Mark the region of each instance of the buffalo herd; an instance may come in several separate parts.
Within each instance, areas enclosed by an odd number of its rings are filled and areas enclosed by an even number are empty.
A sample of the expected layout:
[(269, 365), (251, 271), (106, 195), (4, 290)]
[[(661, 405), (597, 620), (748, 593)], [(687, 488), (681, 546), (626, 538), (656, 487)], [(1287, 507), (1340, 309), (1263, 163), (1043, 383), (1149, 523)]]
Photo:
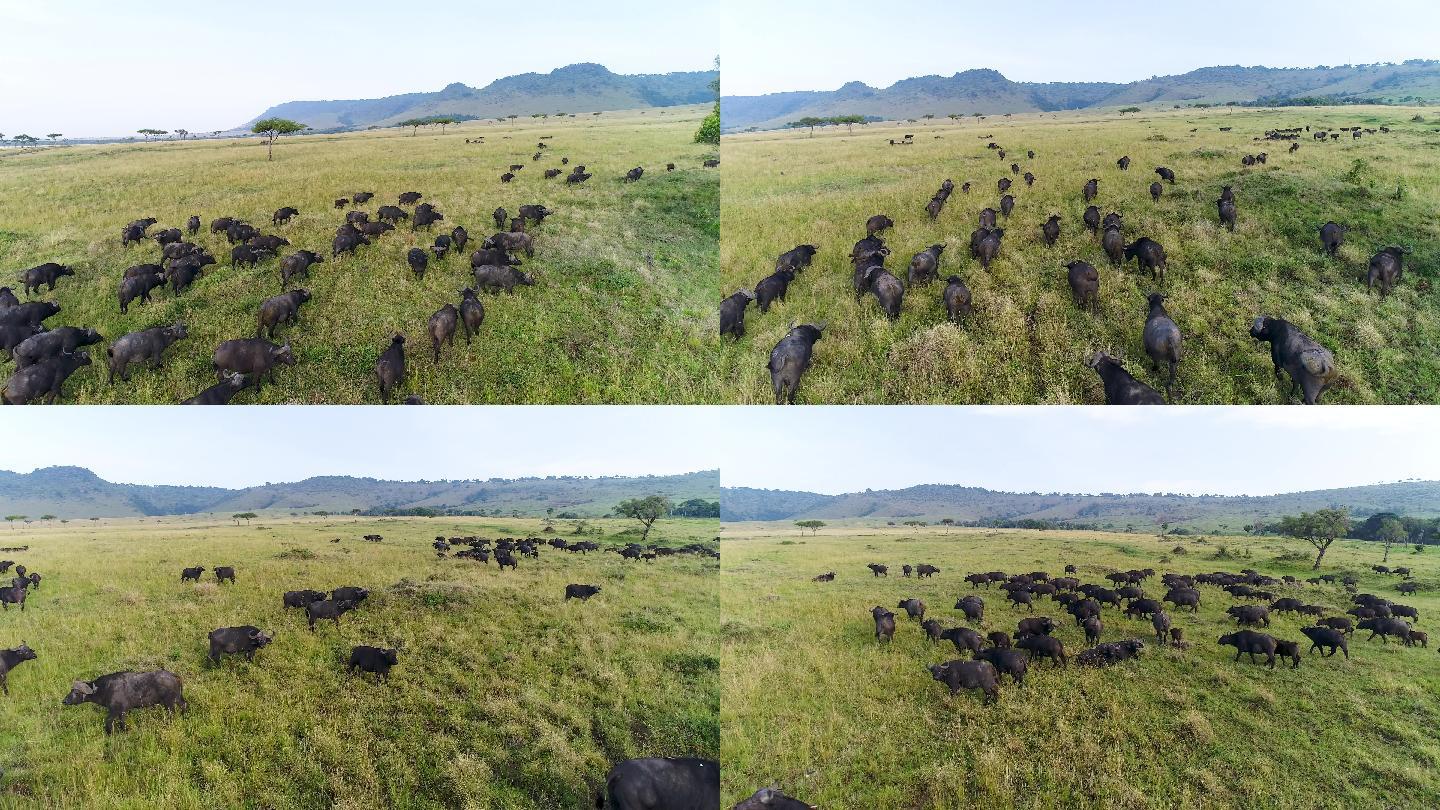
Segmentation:
[[(650, 758), (623, 761), (612, 768), (597, 800), (604, 806), (624, 810), (674, 806), (719, 807), (718, 763), (706, 760)], [(92, 703), (106, 710), (105, 733), (124, 732), (129, 711), (161, 706), (173, 715), (188, 708), (181, 677), (163, 668), (144, 671), (118, 671), (89, 680), (75, 680), (62, 702), (67, 706)], [(543, 546), (583, 555), (591, 551), (613, 552), (628, 561), (648, 562), (675, 554), (718, 558), (718, 551), (700, 542), (675, 547), (658, 544), (601, 545), (593, 541), (531, 538), (490, 538), (468, 537), (436, 537), (432, 544), (439, 556), (487, 563), (492, 553), (501, 567), (515, 567), (512, 553), (537, 559)], [(372, 595), (366, 587), (351, 585), (327, 590), (300, 588), (283, 592), (280, 600), (283, 611), (303, 610), (311, 633), (317, 622), (331, 621), (338, 630), (341, 616), (362, 609)], [(249, 662), (276, 640), (277, 633), (251, 624), (217, 628), (209, 633), (206, 659), (211, 669), (221, 668), (225, 656), (243, 656)], [(401, 646), (354, 645), (343, 663), (345, 673), (384, 682), (401, 660)], [(0, 604), (24, 606), (24, 593), (40, 586), (41, 576), (12, 560), (0, 560), (0, 573), (15, 573), (11, 586), (0, 588)], [(37, 660), (37, 652), (25, 643), (0, 651), (0, 691), (9, 696), (8, 675), (24, 662)], [(212, 571), (217, 584), (237, 582), (235, 566), (208, 567), (196, 565), (181, 569), (180, 583), (199, 583), (207, 570)], [(563, 601), (587, 601), (602, 593), (601, 586), (573, 582), (564, 587)], [(655, 795), (689, 803), (655, 805)], [(366, 541), (381, 542), (380, 534), (365, 535)]]
[[(1147, 235), (1126, 236), (1122, 213), (1113, 210), (1104, 216), (1095, 201), (1102, 195), (1101, 178), (1090, 178), (1078, 191), (1086, 206), (1082, 224), (1098, 242), (1098, 249), (1117, 271), (1132, 262), (1150, 288), (1141, 334), (1145, 351), (1165, 393), (1130, 374), (1118, 357), (1094, 350), (1085, 362), (1101, 377), (1106, 404), (1166, 404), (1184, 356), (1185, 337), (1164, 306), (1168, 258), (1164, 245)], [(885, 266), (892, 252), (883, 238), (898, 226), (890, 216), (876, 213), (864, 223), (864, 237), (855, 243), (848, 255), (855, 301), (871, 296), (879, 312), (893, 322), (901, 316), (905, 298), (921, 294), (931, 282), (946, 279), (940, 295), (948, 320), (961, 325), (974, 317), (974, 301), (962, 273), (942, 270), (944, 245), (934, 244), (913, 255), (906, 272), (892, 272)], [(1289, 376), (1291, 395), (1310, 405), (1341, 380), (1332, 351), (1285, 319), (1260, 313), (1254, 319), (1249, 332), (1255, 341), (1269, 343), (1275, 374)], [(773, 302), (781, 301), (823, 248), (805, 243), (779, 254), (771, 274), (721, 300), (719, 334), (739, 339), (744, 337), (746, 309), (753, 302), (761, 315), (768, 313)], [(815, 345), (826, 329), (826, 322), (792, 324), (770, 353), (768, 365), (775, 404), (794, 403), (801, 377), (814, 361)], [(1011, 178), (1002, 176), (997, 183), (999, 206), (983, 208), (969, 240), (969, 255), (985, 274), (1015, 239), (1011, 215), (1016, 203)], [(1100, 271), (1083, 258), (1061, 264), (1056, 283), (1067, 283), (1077, 309), (1097, 311), (1103, 293)], [(1400, 281), (1407, 247), (1383, 246), (1370, 260), (1364, 282), (1385, 297)], [(1225, 185), (1214, 205), (1220, 225), (1233, 232), (1242, 211), (1233, 186)], [(1332, 221), (1318, 227), (1320, 252), (1334, 259), (1348, 229)], [(929, 220), (937, 219), (956, 186), (947, 178), (923, 208)], [(1038, 225), (1038, 239), (1053, 247), (1064, 227), (1061, 215), (1052, 213)], [(1167, 188), (1181, 182), (1174, 170), (1160, 165), (1153, 171), (1160, 178), (1150, 185), (1151, 200), (1158, 201)], [(1265, 139), (1291, 140), (1300, 129), (1267, 131)], [(1118, 183), (1131, 166), (1129, 155), (1117, 159)], [(1266, 163), (1267, 153), (1252, 156), (1246, 166)], [(987, 145), (1005, 158), (1005, 150), (992, 140)], [(1025, 172), (1027, 187), (1035, 183), (1035, 174)], [(1010, 164), (1011, 174), (1020, 174), (1020, 164)], [(968, 195), (970, 181), (959, 187)]]
[[(1246, 655), (1249, 661), (1274, 669), (1279, 662), (1297, 669), (1305, 656), (1318, 651), (1324, 659), (1340, 653), (1349, 660), (1352, 633), (1369, 631), (1364, 640), (1428, 648), (1428, 635), (1414, 626), (1421, 621), (1418, 609), (1369, 593), (1358, 593), (1358, 580), (1352, 575), (1325, 575), (1303, 580), (1288, 575), (1278, 578), (1250, 570), (1193, 574), (1159, 573), (1155, 598), (1147, 595), (1146, 584), (1158, 574), (1150, 568), (1119, 571), (1100, 568), (1107, 583), (1082, 583), (1075, 565), (1067, 565), (1061, 577), (1042, 571), (1014, 574), (998, 571), (968, 573), (962, 580), (969, 585), (954, 606), (963, 624), (952, 627), (928, 614), (927, 602), (915, 596), (900, 600), (894, 609), (879, 604), (870, 610), (875, 640), (889, 644), (902, 626), (915, 624), (931, 644), (952, 643), (957, 652), (971, 656), (925, 665), (932, 679), (943, 683), (953, 695), (963, 690), (979, 690), (988, 702), (998, 698), (1003, 677), (1020, 686), (1039, 661), (1060, 669), (1069, 665), (1105, 667), (1140, 657), (1148, 642), (1142, 637), (1131, 637), (1133, 622), (1148, 623), (1153, 645), (1185, 650), (1192, 647), (1180, 622), (1220, 597), (1238, 601), (1223, 612), (1236, 629), (1219, 637), (1216, 644), (1235, 648), (1234, 661)], [(1026, 611), (1013, 631), (998, 629), (983, 634), (972, 626), (985, 627), (986, 601), (981, 592), (1002, 593), (1001, 601)], [(1062, 622), (1036, 610), (1041, 598), (1069, 615), (1077, 632), (1084, 632), (1084, 649), (1073, 653), (1057, 635)], [(1272, 617), (1284, 613), (1304, 617), (1307, 624), (1299, 629), (1305, 640), (1278, 638), (1268, 633)], [(1305, 596), (1331, 602), (1338, 594), (1317, 588), (1341, 584), (1351, 606), (1347, 610), (1308, 601)], [(889, 575), (889, 564), (868, 563), (871, 578)], [(1120, 628), (1121, 639), (1101, 641), (1108, 623)], [(905, 575), (922, 570), (940, 573), (934, 565), (904, 566)], [(833, 571), (811, 580), (833, 582)], [(1377, 566), (1376, 573), (1394, 573), (1393, 569)]]
[[(116, 280), (119, 312), (150, 303), (154, 294), (168, 287), (170, 295), (179, 297), (203, 275), (225, 273), (222, 250), (218, 255), (202, 239), (224, 237), (230, 271), (274, 262), (281, 291), (261, 302), (255, 316), (255, 337), (238, 336), (217, 345), (210, 362), (217, 381), (181, 404), (227, 404), (239, 393), (252, 387), (258, 395), (264, 380), (275, 381), (282, 368), (297, 364), (297, 353), (286, 334), (305, 331), (304, 310), (312, 305), (312, 291), (291, 285), (326, 268), (322, 250), (298, 249), (283, 235), (266, 233), (237, 215), (212, 218), (205, 233), (200, 215), (191, 215), (182, 228), (165, 228), (153, 217), (138, 218), (120, 228), (123, 251), (152, 241), (158, 253), (126, 268)], [(440, 363), (442, 346), (453, 346), (456, 332), (463, 329), (467, 345), (479, 334), (486, 312), (478, 293), (507, 292), (537, 284), (537, 272), (519, 270), (523, 257), (534, 258), (539, 225), (556, 211), (538, 203), (520, 205), (514, 218), (502, 207), (495, 209), (496, 233), (473, 244), (463, 224), (444, 231), (446, 216), (419, 191), (404, 191), (395, 196), (396, 205), (380, 205), (373, 214), (359, 207), (376, 198), (373, 191), (359, 191), (335, 198), (335, 210), (346, 210), (334, 233), (330, 262), (346, 254), (362, 256), (367, 264), (394, 261), (392, 250), (384, 248), (387, 234), (408, 221), (411, 234), (441, 229), (430, 246), (401, 252), (400, 262), (422, 281), (425, 273), (459, 268), (450, 257), (469, 256), (468, 275), (457, 282), (458, 303), (443, 303), (427, 324), (428, 343), (435, 362)], [(129, 383), (134, 366), (160, 368), (168, 349), (188, 337), (186, 323), (158, 324), (122, 335), (103, 336), (90, 327), (46, 325), (62, 308), (52, 301), (21, 301), (9, 286), (0, 287), (0, 348), (16, 367), (0, 387), (0, 401), (8, 405), (60, 400), (66, 380), (93, 359), (84, 347), (110, 341), (104, 352), (108, 384)], [(406, 382), (405, 338), (397, 333), (377, 352), (372, 374), (384, 403)], [(20, 273), (25, 297), (54, 290), (64, 277), (77, 275), (75, 267), (50, 261)], [(286, 204), (265, 215), (277, 230), (321, 215)], [(575, 167), (566, 182), (577, 185), (590, 177), (581, 165)], [(639, 181), (645, 170), (637, 166), (618, 181)], [(418, 396), (404, 401), (419, 405)]]

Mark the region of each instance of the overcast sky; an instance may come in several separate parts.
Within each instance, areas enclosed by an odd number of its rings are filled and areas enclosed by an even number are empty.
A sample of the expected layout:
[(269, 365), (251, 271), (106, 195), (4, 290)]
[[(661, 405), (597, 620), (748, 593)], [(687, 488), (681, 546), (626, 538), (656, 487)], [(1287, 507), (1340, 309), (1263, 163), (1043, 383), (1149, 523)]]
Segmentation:
[(719, 0), (674, 3), (663, 0), (626, 0), (622, 3), (559, 0), (513, 5), (455, 0), (252, 3), (158, 0), (126, 3), (109, 0), (0, 0), (0, 133), (42, 136), (53, 131), (72, 136), (127, 135), (145, 127), (205, 132), (238, 126), (272, 105), (292, 100), (371, 98), (408, 92), (435, 91), (454, 81), (478, 87), (505, 76), (549, 70), (578, 62), (596, 62), (622, 74), (709, 70), (719, 49)]
[(713, 431), (743, 439), (722, 440), (719, 453), (723, 485), (808, 491), (832, 494), (933, 483), (967, 485), (1005, 491), (1076, 492), (1166, 492), (1258, 495), (1376, 483), (1407, 478), (1440, 479), (1440, 408), (1398, 407), (1223, 407), (1110, 408), (1104, 407), (865, 407), (749, 408), (724, 408)]
[(75, 406), (59, 408), (5, 408), (0, 419), (0, 469), (26, 473), (38, 467), (69, 465), (86, 467), (111, 482), (243, 487), (270, 482), (288, 482), (319, 475), (345, 475), (395, 480), (479, 479), (555, 475), (662, 475), (716, 469), (715, 435), (703, 427), (705, 413), (716, 409), (690, 407), (516, 406), (467, 407), (261, 406), (216, 408)]
[(882, 88), (904, 78), (934, 74), (947, 76), (971, 68), (994, 68), (1014, 81), (1130, 81), (1217, 65), (1300, 67), (1440, 58), (1440, 4), (1432, 0), (1307, 0), (1289, 3), (1246, 0), (1111, 0), (1101, 3), (1043, 0), (1000, 3), (947, 0), (911, 0), (878, 3), (870, 0), (725, 0), (722, 89), (725, 95), (750, 95), (792, 90), (832, 90), (853, 79)]

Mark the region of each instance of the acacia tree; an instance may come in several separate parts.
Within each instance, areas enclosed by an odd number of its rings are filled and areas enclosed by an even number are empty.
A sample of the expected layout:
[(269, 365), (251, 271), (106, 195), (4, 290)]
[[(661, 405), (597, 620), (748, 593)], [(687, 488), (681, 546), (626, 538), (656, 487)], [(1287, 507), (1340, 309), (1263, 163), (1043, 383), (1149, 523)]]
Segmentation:
[(273, 161), (273, 146), (276, 139), (281, 136), (302, 131), (309, 128), (308, 126), (288, 119), (275, 117), (264, 119), (255, 123), (252, 128), (252, 133), (260, 135), (267, 141), (267, 160)]
[(397, 126), (404, 127), (408, 127), (412, 128), (412, 137), (418, 134), (418, 128), (429, 123), (425, 120), (417, 118), (413, 118), (411, 119), (407, 119), (398, 123)]
[(62, 133), (50, 133), (45, 136), (52, 141), (54, 141), (64, 136)]
[(22, 521), (22, 522), (26, 519), (27, 515), (5, 515), (5, 520), (10, 523), (13, 528), (14, 523), (18, 521)]
[(243, 512), (232, 515), (232, 520), (233, 518), (238, 526), (239, 521), (243, 519), (248, 523), (251, 519), (257, 517), (257, 514), (252, 512)]
[(1348, 509), (1340, 508), (1320, 509), (1313, 513), (1303, 513), (1297, 516), (1283, 517), (1276, 528), (1282, 534), (1304, 540), (1317, 550), (1317, 555), (1311, 570), (1318, 569), (1326, 552), (1336, 539), (1344, 535), (1350, 529), (1350, 521)]
[(442, 131), (442, 136), (445, 132), (445, 128), (449, 125), (457, 125), (461, 122), (458, 118), (447, 116), (440, 116), (429, 119), (429, 123), (439, 126)]
[(809, 529), (812, 533), (812, 535), (818, 532), (818, 529), (823, 527), (827, 524), (823, 521), (817, 520), (810, 520), (796, 521), (796, 525), (802, 528), (802, 530)]
[(793, 128), (809, 128), (809, 137), (813, 137), (813, 131), (816, 126), (822, 126), (826, 123), (826, 119), (811, 116), (807, 116), (796, 121), (787, 123), (787, 126)]
[(1387, 562), (1390, 551), (1393, 544), (1405, 542), (1408, 538), (1408, 533), (1403, 523), (1395, 518), (1387, 518), (1382, 520), (1376, 532), (1376, 538), (1383, 543), (1384, 553), (1382, 563)]
[(671, 513), (673, 506), (669, 498), (662, 495), (653, 495), (643, 498), (624, 500), (615, 507), (615, 514), (637, 520), (642, 524), (643, 529), (641, 542), (645, 542), (655, 522)]
[(160, 136), (169, 133), (165, 130), (161, 130), (153, 128), (145, 128), (137, 130), (137, 133), (143, 135), (147, 142), (151, 136)]

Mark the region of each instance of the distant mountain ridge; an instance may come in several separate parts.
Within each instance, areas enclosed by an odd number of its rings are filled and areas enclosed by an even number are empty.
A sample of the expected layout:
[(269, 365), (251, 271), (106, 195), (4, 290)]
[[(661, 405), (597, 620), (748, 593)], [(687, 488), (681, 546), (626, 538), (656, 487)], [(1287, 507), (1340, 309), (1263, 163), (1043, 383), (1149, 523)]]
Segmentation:
[(1226, 496), (1166, 494), (1115, 494), (1011, 493), (954, 485), (921, 485), (898, 490), (879, 490), (833, 495), (806, 492), (725, 487), (721, 492), (721, 521), (744, 521), (843, 520), (868, 519), (886, 522), (915, 519), (933, 522), (949, 517), (959, 522), (1037, 520), (1104, 525), (1149, 527), (1160, 521), (1209, 530), (1223, 524), (1236, 529), (1252, 521), (1336, 506), (1348, 507), (1357, 519), (1383, 511), (1423, 518), (1440, 516), (1440, 481), (1415, 481), (1261, 496)]
[(703, 71), (626, 75), (616, 74), (599, 64), (579, 63), (555, 69), (548, 74), (526, 73), (498, 79), (480, 89), (453, 82), (437, 92), (416, 92), (374, 99), (292, 101), (273, 106), (243, 125), (244, 130), (263, 118), (282, 117), (303, 123), (318, 131), (340, 130), (393, 125), (406, 119), (445, 115), (473, 118), (493, 118), (511, 115), (527, 117), (533, 114), (580, 113), (609, 110), (676, 106), (713, 102), (713, 95), (709, 85), (719, 74), (715, 71)]
[(483, 509), (528, 515), (543, 514), (547, 508), (591, 518), (608, 513), (620, 500), (664, 493), (677, 503), (697, 497), (713, 502), (719, 498), (719, 473), (713, 470), (666, 476), (618, 477), (562, 477), (449, 481), (390, 481), (342, 476), (322, 476), (289, 483), (272, 483), (240, 489), (111, 483), (84, 467), (47, 467), (26, 474), (0, 470), (0, 514), (36, 518), (49, 513), (61, 518), (115, 517), (275, 511), (297, 512), (432, 508)]
[(722, 130), (734, 133), (748, 128), (773, 129), (807, 116), (866, 115), (891, 120), (936, 116), (1038, 112), (1152, 104), (1220, 104), (1316, 97), (1342, 102), (1363, 99), (1389, 103), (1440, 101), (1440, 60), (1409, 60), (1404, 63), (1286, 68), (1219, 66), (1202, 68), (1179, 75), (1153, 77), (1127, 83), (1088, 82), (1016, 83), (992, 69), (972, 69), (945, 76), (932, 75), (904, 79), (882, 90), (854, 80), (833, 91), (797, 91), (754, 96), (722, 96)]

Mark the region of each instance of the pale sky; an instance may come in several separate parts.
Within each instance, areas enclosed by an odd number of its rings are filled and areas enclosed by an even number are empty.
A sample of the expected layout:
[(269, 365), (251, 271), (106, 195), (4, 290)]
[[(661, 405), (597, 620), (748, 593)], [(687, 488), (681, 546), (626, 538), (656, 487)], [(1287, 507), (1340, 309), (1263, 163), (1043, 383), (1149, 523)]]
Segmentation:
[(125, 407), (71, 406), (2, 409), (0, 424), (0, 469), (24, 473), (39, 467), (69, 465), (87, 467), (102, 478), (117, 483), (206, 485), (239, 488), (268, 482), (289, 482), (320, 475), (345, 475), (393, 480), (481, 479), (555, 475), (664, 475), (716, 469), (715, 434), (704, 427), (705, 413), (717, 409), (690, 407), (558, 406), (443, 407), (439, 406), (337, 406)]
[(874, 489), (897, 489), (920, 484), (958, 484), (1005, 491), (1090, 493), (1163, 492), (1260, 495), (1358, 485), (1414, 478), (1440, 481), (1440, 407), (1199, 407), (1129, 408), (1098, 406), (945, 407), (866, 407), (726, 408), (714, 430), (744, 439), (720, 442), (721, 485), (839, 494)]
[(1440, 4), (1432, 0), (1304, 0), (1300, 2), (1237, 0), (1111, 0), (1101, 3), (1043, 0), (1002, 3), (949, 0), (784, 0), (725, 0), (722, 91), (726, 95), (753, 95), (793, 90), (833, 90), (854, 79), (879, 88), (916, 75), (949, 75), (972, 68), (994, 68), (1015, 82), (1094, 81), (1126, 82), (1217, 65), (1304, 67), (1440, 58)]
[(597, 62), (621, 74), (709, 70), (719, 50), (720, 0), (626, 0), (622, 3), (552, 0), (532, 5), (485, 4), (459, 0), (248, 3), (160, 0), (127, 3), (105, 0), (0, 0), (0, 134), (42, 136), (53, 131), (72, 136), (128, 135), (143, 127), (210, 132), (240, 125), (272, 105), (293, 100), (372, 98), (410, 92), (435, 91), (454, 81), (478, 87), (505, 76), (549, 70), (578, 62)]

